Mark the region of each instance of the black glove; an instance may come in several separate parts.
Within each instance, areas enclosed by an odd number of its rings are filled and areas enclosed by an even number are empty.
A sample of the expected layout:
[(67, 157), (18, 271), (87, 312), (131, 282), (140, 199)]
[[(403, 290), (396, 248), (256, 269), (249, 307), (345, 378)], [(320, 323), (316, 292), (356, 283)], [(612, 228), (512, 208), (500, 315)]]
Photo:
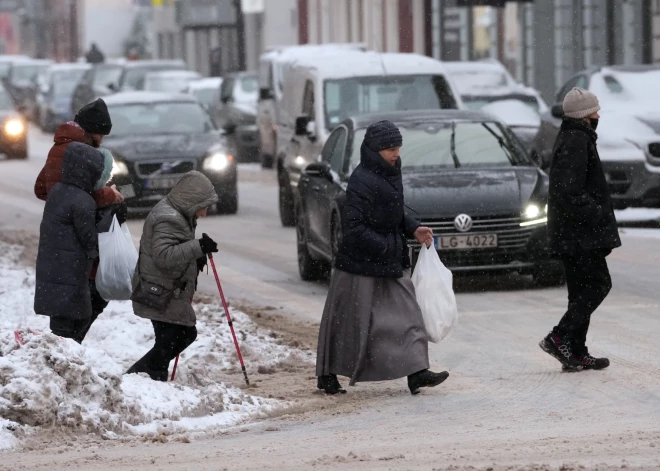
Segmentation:
[(203, 271), (207, 264), (207, 257), (205, 256), (197, 259), (196, 264), (197, 262), (197, 266), (198, 272), (203, 272)]
[(124, 202), (114, 206), (114, 213), (116, 216), (120, 225), (124, 224), (126, 221), (128, 217), (128, 209), (127, 204)]
[(218, 252), (218, 247), (216, 242), (212, 239), (204, 232), (201, 239), (199, 239), (200, 246), (203, 253), (206, 254)]

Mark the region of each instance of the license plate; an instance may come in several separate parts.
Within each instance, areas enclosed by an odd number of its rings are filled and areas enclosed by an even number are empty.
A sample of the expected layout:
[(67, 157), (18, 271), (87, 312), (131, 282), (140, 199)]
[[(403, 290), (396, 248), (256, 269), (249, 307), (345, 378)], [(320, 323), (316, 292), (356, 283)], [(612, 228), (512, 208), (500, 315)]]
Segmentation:
[(145, 188), (150, 189), (170, 189), (174, 187), (179, 182), (180, 177), (176, 178), (165, 178), (151, 179), (145, 180)]
[(468, 235), (458, 235), (438, 236), (434, 237), (436, 249), (441, 250), (464, 250), (488, 248), (496, 248), (498, 245), (498, 239), (496, 234), (472, 234)]

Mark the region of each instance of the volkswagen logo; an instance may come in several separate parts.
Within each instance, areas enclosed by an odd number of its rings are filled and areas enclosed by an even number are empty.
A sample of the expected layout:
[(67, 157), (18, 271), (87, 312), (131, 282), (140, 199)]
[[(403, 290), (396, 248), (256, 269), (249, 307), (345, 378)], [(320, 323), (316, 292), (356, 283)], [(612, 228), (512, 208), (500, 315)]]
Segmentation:
[(459, 214), (454, 220), (454, 225), (456, 229), (460, 232), (467, 232), (472, 229), (473, 221), (469, 215), (465, 214)]

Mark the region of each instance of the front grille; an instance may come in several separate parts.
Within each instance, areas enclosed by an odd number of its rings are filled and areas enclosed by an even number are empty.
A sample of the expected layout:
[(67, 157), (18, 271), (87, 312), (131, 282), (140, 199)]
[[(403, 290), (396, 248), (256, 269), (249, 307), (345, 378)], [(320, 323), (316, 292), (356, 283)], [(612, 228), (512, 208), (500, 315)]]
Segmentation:
[(627, 173), (622, 170), (612, 170), (610, 171), (606, 171), (606, 177), (609, 189), (611, 194), (616, 195), (622, 195), (626, 193), (629, 189), (632, 183), (628, 177)]
[(196, 166), (195, 161), (187, 160), (171, 160), (167, 161), (150, 161), (138, 163), (136, 167), (138, 176), (145, 178), (154, 178), (176, 176), (195, 170)]
[(657, 143), (652, 143), (648, 145), (650, 155), (655, 158), (660, 158), (660, 142), (655, 142)]
[[(521, 227), (520, 224), (523, 220), (519, 217), (481, 217), (473, 219), (472, 229), (468, 232), (462, 233), (457, 230), (454, 225), (454, 219), (436, 219), (426, 220), (422, 222), (423, 226), (431, 227), (435, 235), (464, 234), (463, 235), (478, 233), (498, 234), (498, 249), (513, 250), (525, 248), (535, 227)], [(481, 250), (477, 249), (466, 252), (472, 254)], [(414, 246), (420, 246), (415, 243)]]

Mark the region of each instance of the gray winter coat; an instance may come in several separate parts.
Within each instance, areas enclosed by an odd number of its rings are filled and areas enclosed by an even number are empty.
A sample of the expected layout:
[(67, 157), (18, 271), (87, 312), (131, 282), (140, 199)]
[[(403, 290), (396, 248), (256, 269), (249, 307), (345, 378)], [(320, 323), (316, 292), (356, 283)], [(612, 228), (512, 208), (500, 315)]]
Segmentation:
[(63, 178), (49, 192), (42, 219), (36, 270), (36, 284), (34, 309), (37, 314), (78, 320), (92, 317), (92, 310), (89, 283), (89, 279), (94, 259), (98, 256), (98, 235), (95, 223), (96, 204), (91, 194), (104, 169), (104, 158), (96, 149), (81, 143), (70, 143), (64, 152), (61, 170)]
[(198, 271), (196, 260), (204, 256), (199, 243), (195, 238), (196, 220), (195, 214), (201, 209), (209, 207), (219, 200), (212, 184), (206, 176), (196, 171), (191, 171), (182, 178), (165, 199), (161, 200), (152, 210), (145, 221), (140, 246), (140, 257), (133, 284), (135, 289), (139, 278), (174, 290), (177, 279), (183, 275), (180, 294), (174, 297), (165, 311), (160, 311), (138, 303), (133, 302), (134, 313), (143, 318), (180, 325), (193, 326), (197, 323), (192, 303)]

